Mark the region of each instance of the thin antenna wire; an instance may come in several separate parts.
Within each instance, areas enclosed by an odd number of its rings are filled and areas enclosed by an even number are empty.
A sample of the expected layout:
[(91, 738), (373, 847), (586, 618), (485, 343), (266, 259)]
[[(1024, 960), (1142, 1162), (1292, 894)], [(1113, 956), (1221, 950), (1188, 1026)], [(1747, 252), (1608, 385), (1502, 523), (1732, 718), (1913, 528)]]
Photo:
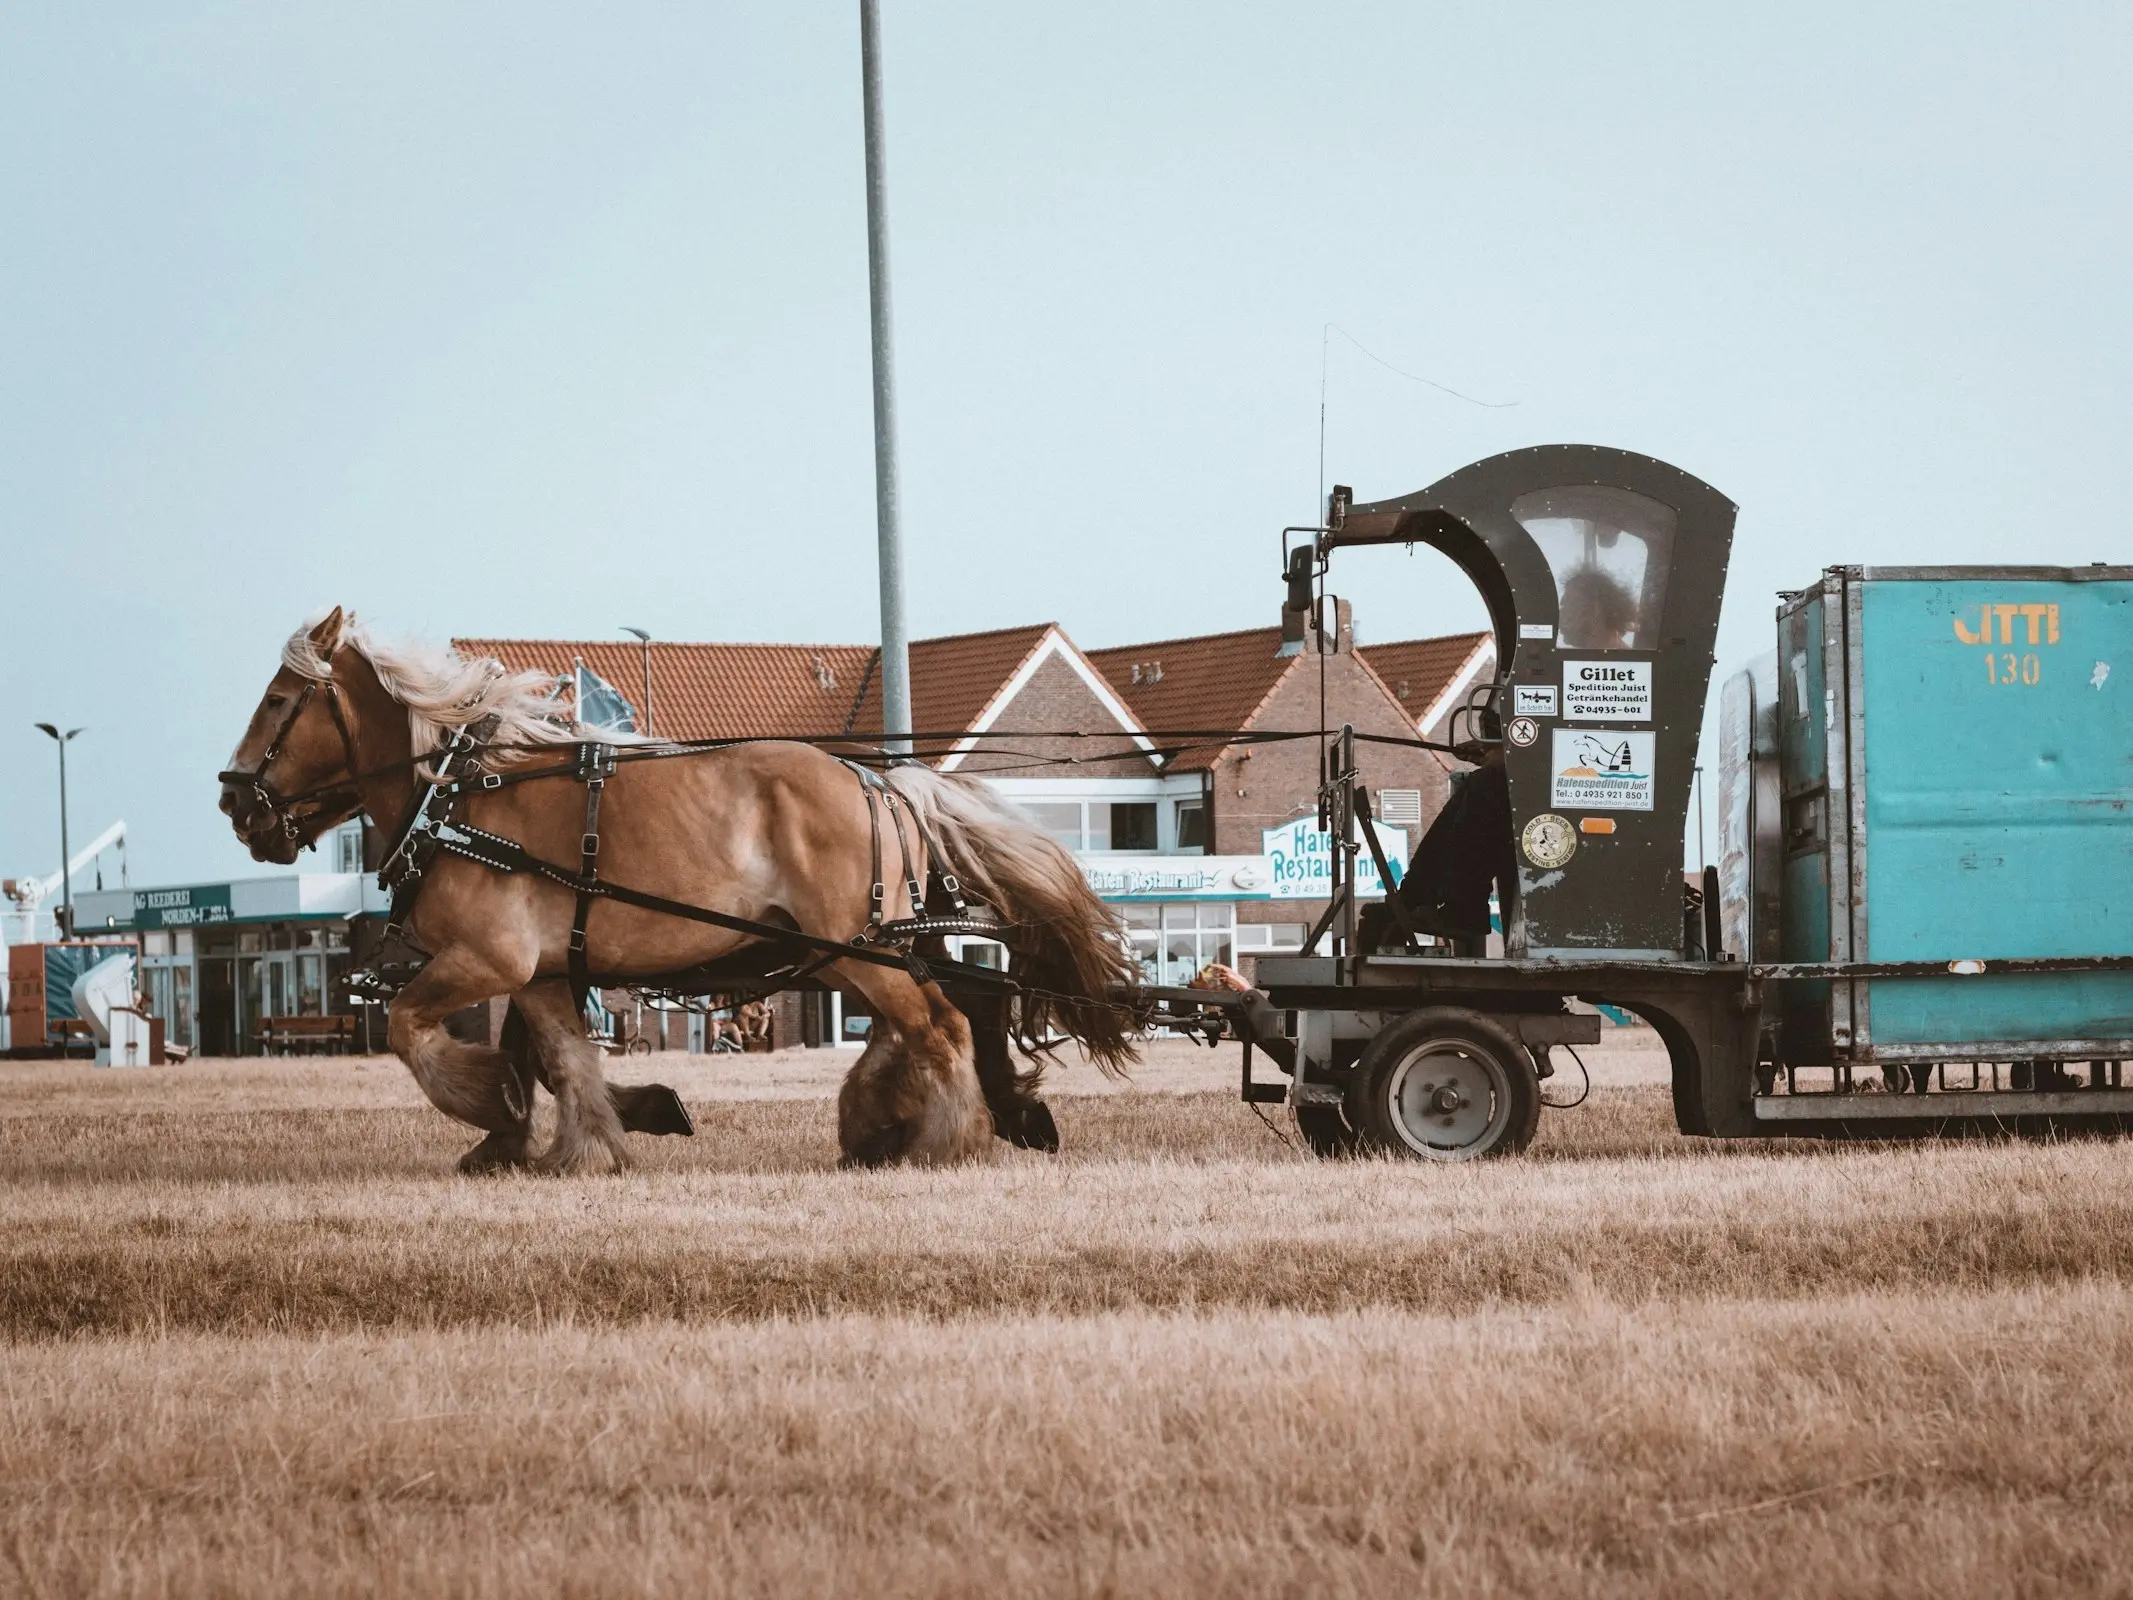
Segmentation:
[(1317, 496), (1312, 512), (1314, 521), (1323, 514), (1325, 503), (1325, 468), (1329, 337), (1333, 324), (1327, 323), (1322, 326), (1321, 377), (1321, 391), (1318, 440), (1318, 473)]
[[(1473, 405), (1491, 409), (1503, 409), (1517, 406), (1520, 401), (1494, 402), (1479, 399), (1425, 377), (1398, 368), (1377, 355), (1340, 325), (1328, 323), (1326, 327), (1332, 331), (1340, 331), (1347, 340), (1374, 362), (1397, 375)], [(1324, 373), (1324, 360), (1322, 355), (1321, 457), (1323, 457)], [(1323, 494), (1323, 466), (1321, 462), (1321, 491)]]

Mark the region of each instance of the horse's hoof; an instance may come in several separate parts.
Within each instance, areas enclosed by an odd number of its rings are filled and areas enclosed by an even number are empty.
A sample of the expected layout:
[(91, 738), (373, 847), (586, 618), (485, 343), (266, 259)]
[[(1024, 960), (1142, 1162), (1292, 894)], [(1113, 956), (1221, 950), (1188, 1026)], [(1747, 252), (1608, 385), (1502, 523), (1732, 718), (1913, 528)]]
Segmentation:
[(620, 1123), (626, 1131), (655, 1135), (694, 1136), (695, 1128), (692, 1117), (676, 1092), (668, 1086), (656, 1083), (639, 1086), (610, 1086), (608, 1092)]
[(457, 1171), (464, 1175), (481, 1175), (525, 1168), (528, 1164), (527, 1143), (524, 1133), (492, 1131), (478, 1144), (463, 1155), (457, 1164)]
[[(595, 1174), (602, 1170), (601, 1156), (587, 1146), (567, 1151), (546, 1151), (531, 1160), (528, 1168), (536, 1174), (545, 1177), (567, 1177)], [(620, 1162), (610, 1162), (612, 1170), (621, 1170)]]
[(899, 1124), (893, 1124), (869, 1134), (846, 1151), (839, 1160), (839, 1169), (878, 1168), (891, 1164), (900, 1157), (908, 1143), (905, 1130)]
[(1055, 1120), (1047, 1105), (1041, 1101), (1030, 1101), (1023, 1106), (1018, 1128), (1009, 1141), (1016, 1147), (1040, 1151), (1049, 1154), (1057, 1154), (1062, 1146)]

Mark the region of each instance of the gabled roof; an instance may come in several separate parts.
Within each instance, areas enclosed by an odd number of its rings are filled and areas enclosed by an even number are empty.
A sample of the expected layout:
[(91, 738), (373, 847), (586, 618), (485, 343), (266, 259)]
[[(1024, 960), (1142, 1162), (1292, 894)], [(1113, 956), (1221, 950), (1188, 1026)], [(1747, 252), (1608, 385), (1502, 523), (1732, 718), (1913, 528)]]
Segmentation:
[[(972, 728), (1022, 666), (1035, 654), (1055, 625), (1044, 623), (912, 642), (910, 649), (914, 732), (935, 733), (959, 732)], [(878, 667), (859, 700), (852, 731), (878, 737), (883, 733), (882, 688)]]
[(1438, 702), (1493, 644), (1493, 636), (1485, 631), (1357, 647), (1356, 652), (1378, 675), (1415, 724), (1421, 728), (1442, 714)]
[[(1282, 632), (1278, 626), (1138, 644), (1086, 653), (1145, 727), (1160, 732), (1244, 730), (1297, 658), (1278, 656)], [(1194, 770), (1211, 764), (1223, 747), (1215, 744), (1184, 751), (1168, 765), (1168, 771)]]

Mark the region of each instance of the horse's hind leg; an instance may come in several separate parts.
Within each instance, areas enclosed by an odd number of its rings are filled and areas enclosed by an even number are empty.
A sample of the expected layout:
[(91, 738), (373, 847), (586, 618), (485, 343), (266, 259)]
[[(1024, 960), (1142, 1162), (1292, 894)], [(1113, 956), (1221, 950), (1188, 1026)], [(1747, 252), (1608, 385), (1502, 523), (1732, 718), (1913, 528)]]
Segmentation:
[(963, 996), (958, 1002), (971, 1027), (975, 1070), (992, 1118), (994, 1135), (1016, 1147), (1056, 1153), (1060, 1147), (1058, 1129), (1050, 1111), (1037, 1092), (1042, 1080), (1042, 1064), (1019, 1072), (1011, 1053), (1009, 1030), (1009, 998), (1004, 992), (980, 993)]
[(972, 1060), (969, 1024), (935, 984), (918, 985), (904, 971), (851, 962), (842, 973), (872, 1003), (882, 1038), (873, 1039), (847, 1078), (839, 1099), (839, 1133), (845, 1164), (879, 1165), (894, 1161), (945, 1163), (967, 1159), (985, 1150), (993, 1127)]
[(476, 1171), (524, 1163), (532, 1099), (506, 1052), (453, 1039), (442, 1024), (448, 1014), (516, 986), (516, 977), (501, 974), (479, 957), (449, 951), (430, 962), (394, 1000), (389, 1013), (388, 1040), (432, 1103), (452, 1117), (487, 1131), (488, 1136), (462, 1159), (461, 1170)]
[(575, 1172), (592, 1166), (603, 1148), (617, 1171), (629, 1166), (622, 1126), (607, 1088), (599, 1051), (588, 1037), (567, 981), (549, 980), (528, 985), (517, 997), (533, 1050), (538, 1054), (557, 1102), (557, 1124), (552, 1142), (532, 1163), (537, 1170), (552, 1173)]

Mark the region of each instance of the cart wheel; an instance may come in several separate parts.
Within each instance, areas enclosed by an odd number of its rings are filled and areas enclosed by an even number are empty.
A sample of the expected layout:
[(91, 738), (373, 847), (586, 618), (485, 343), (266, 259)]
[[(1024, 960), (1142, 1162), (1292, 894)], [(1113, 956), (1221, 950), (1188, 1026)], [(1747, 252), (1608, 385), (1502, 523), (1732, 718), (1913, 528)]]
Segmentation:
[(1537, 1080), (1529, 1053), (1503, 1027), (1482, 1014), (1462, 1009), (1436, 1008), (1403, 1016), (1383, 1029), (1369, 1042), (1358, 1064), (1357, 1120), (1372, 1142), (1393, 1153), (1426, 1160), (1459, 1161), (1519, 1152), (1529, 1143), (1537, 1126), (1540, 1104)]
[(1315, 1155), (1323, 1159), (1343, 1159), (1356, 1155), (1362, 1147), (1361, 1138), (1349, 1122), (1341, 1106), (1325, 1104), (1300, 1104), (1293, 1107), (1293, 1117), (1299, 1134)]
[(625, 1053), (631, 1056), (651, 1055), (653, 1047), (651, 1041), (640, 1035), (631, 1038), (627, 1045)]

